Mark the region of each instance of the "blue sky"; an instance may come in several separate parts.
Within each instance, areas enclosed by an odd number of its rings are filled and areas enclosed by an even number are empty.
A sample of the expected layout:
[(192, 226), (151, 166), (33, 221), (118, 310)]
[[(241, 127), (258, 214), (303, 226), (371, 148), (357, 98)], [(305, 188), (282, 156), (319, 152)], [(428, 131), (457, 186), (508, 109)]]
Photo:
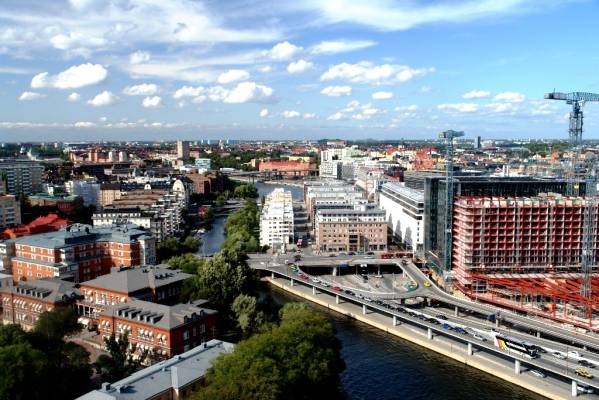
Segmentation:
[[(330, 137), (387, 139), (435, 137), (437, 132), (450, 128), (465, 130), (468, 137), (507, 138), (566, 138), (568, 105), (543, 100), (543, 93), (551, 90), (599, 92), (599, 4), (589, 0), (442, 0), (430, 1), (356, 0), (298, 1), (206, 0), (2, 0), (0, 10), (0, 140), (187, 139), (218, 138), (257, 139), (282, 139)], [(586, 105), (585, 138), (599, 138), (599, 105)]]

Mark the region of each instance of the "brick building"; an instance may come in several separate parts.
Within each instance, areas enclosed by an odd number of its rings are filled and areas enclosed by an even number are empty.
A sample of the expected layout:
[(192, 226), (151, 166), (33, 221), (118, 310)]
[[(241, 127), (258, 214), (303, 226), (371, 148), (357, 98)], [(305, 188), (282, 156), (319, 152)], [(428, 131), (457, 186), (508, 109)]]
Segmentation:
[(110, 268), (116, 266), (131, 266), (155, 264), (155, 239), (146, 231), (141, 229), (134, 225), (122, 225), (97, 228), (81, 224), (76, 224), (54, 232), (32, 235), (15, 239), (13, 243), (15, 255), (12, 259), (12, 274), (15, 281), (57, 277), (78, 282), (89, 280), (110, 272)]
[(37, 321), (41, 313), (48, 311), (61, 306), (71, 306), (80, 296), (79, 291), (75, 288), (75, 284), (57, 279), (45, 279), (43, 280), (36, 280), (29, 282), (19, 282), (13, 286), (4, 286), (0, 287), (0, 304), (3, 324), (19, 324), (23, 329), (28, 330), (32, 329)]
[(67, 226), (72, 223), (68, 219), (64, 219), (53, 213), (44, 216), (40, 216), (28, 224), (6, 229), (3, 233), (4, 238), (14, 238), (36, 234), (44, 233), (58, 230)]
[(137, 356), (146, 350), (152, 359), (168, 358), (174, 355), (182, 353), (204, 342), (213, 338), (216, 332), (217, 311), (200, 307), (205, 301), (169, 306), (132, 299), (128, 303), (124, 304), (105, 306), (99, 317), (99, 330), (103, 338), (109, 337), (113, 332), (118, 336), (127, 333), (130, 343), (135, 344)]
[(33, 206), (56, 207), (60, 211), (64, 213), (68, 214), (72, 212), (78, 207), (83, 205), (83, 201), (81, 197), (74, 195), (65, 195), (67, 196), (60, 195), (39, 194), (28, 197), (29, 203)]
[(291, 177), (317, 176), (319, 169), (316, 163), (313, 163), (298, 161), (261, 161), (258, 166), (259, 172), (270, 172), (273, 174)]

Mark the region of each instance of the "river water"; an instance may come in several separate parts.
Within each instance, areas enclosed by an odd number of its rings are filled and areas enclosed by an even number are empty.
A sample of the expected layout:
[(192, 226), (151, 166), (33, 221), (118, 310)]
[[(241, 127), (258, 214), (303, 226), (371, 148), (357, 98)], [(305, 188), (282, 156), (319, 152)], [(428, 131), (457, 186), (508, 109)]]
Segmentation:
[[(337, 336), (342, 344), (342, 355), (346, 363), (346, 368), (341, 377), (343, 387), (349, 399), (356, 400), (435, 399), (456, 400), (506, 399), (523, 400), (528, 399), (539, 400), (543, 398), (516, 386), (444, 357), (362, 323), (315, 305), (309, 304), (313, 307), (327, 313), (337, 332)], [(217, 251), (224, 238), (222, 230), (224, 218), (214, 222), (213, 229), (204, 235), (204, 245), (208, 254)], [(271, 294), (276, 302), (281, 303), (301, 300), (292, 295), (268, 286), (264, 289)], [(264, 196), (280, 185), (257, 183), (259, 196)], [(292, 193), (294, 200), (302, 200), (303, 188), (286, 186)]]

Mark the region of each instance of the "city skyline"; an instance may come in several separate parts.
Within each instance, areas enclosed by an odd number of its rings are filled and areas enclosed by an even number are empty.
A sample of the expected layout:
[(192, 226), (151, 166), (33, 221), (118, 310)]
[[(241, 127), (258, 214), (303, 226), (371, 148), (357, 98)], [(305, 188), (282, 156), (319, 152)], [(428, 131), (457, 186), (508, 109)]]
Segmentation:
[[(75, 0), (48, 3), (30, 0), (0, 4), (0, 78), (4, 84), (0, 92), (0, 130), (3, 140), (109, 140), (230, 138), (235, 139), (284, 139), (336, 137), (352, 139), (423, 139), (436, 137), (436, 133), (449, 128), (465, 130), (468, 138), (566, 138), (568, 105), (543, 100), (543, 93), (552, 90), (597, 92), (595, 42), (599, 28), (592, 23), (598, 7), (591, 1), (542, 2), (521, 0), (469, 2), (402, 3), (380, 0), (361, 4), (349, 1), (317, 2), (306, 1), (291, 5), (260, 1), (202, 2), (179, 0), (162, 4), (147, 0), (113, 1)], [(597, 105), (588, 104), (585, 116), (585, 138), (598, 138)]]

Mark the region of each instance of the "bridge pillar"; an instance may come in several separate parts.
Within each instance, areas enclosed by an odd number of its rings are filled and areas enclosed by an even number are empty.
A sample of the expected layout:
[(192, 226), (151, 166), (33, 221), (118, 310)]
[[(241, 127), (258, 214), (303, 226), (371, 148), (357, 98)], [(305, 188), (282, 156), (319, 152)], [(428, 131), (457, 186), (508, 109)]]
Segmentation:
[(457, 318), (459, 315), (459, 307), (457, 306), (455, 306), (454, 314)]
[(397, 318), (394, 314), (393, 319), (392, 325), (394, 326), (397, 326)]
[(495, 327), (499, 328), (500, 324), (499, 318), (498, 320), (496, 317), (495, 323)]
[(315, 295), (316, 295), (316, 287), (314, 286), (312, 286), (312, 294)]
[(536, 332), (536, 337), (539, 338), (541, 338), (541, 332), (539, 331)]
[(468, 355), (471, 356), (473, 355), (473, 346), (471, 342), (468, 342), (468, 346), (467, 351)]
[(290, 279), (290, 286), (294, 286), (294, 279)]
[(515, 372), (517, 375), (521, 373), (521, 365), (520, 360), (517, 360), (516, 358), (515, 363)]
[(577, 397), (578, 393), (577, 383), (576, 380), (572, 380), (571, 391), (572, 398), (573, 397)]
[(273, 279), (275, 279), (275, 275), (274, 272), (271, 272), (271, 279), (275, 280)]
[(336, 295), (336, 304), (339, 304), (340, 303), (340, 299), (339, 295)]
[(433, 332), (431, 328), (427, 328), (427, 337), (430, 341), (431, 340), (433, 339)]
[(362, 313), (365, 315), (367, 312), (367, 308), (365, 304), (363, 304), (362, 309)]

